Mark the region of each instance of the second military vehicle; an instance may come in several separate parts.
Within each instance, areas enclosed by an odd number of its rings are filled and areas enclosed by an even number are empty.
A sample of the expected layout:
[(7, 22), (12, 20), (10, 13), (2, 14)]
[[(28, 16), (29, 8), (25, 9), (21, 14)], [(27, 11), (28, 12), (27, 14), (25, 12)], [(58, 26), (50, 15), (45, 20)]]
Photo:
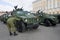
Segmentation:
[(12, 15), (10, 13), (6, 13), (0, 16), (0, 20), (4, 23), (6, 23), (7, 19)]
[(52, 26), (50, 25), (55, 26), (56, 24), (56, 18), (53, 16), (51, 16), (47, 14), (42, 11), (38, 10), (36, 14), (36, 16), (39, 18), (40, 22), (39, 20), (40, 24), (43, 24), (47, 26)]
[(52, 14), (53, 16), (57, 18), (58, 23), (60, 23), (60, 14)]

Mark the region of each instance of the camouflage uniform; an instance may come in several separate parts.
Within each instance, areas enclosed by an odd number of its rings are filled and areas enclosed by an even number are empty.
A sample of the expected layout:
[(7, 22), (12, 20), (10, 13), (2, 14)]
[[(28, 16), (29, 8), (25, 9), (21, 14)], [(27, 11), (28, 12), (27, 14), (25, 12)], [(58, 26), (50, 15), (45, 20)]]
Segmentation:
[(14, 23), (16, 20), (20, 20), (19, 19), (15, 17), (12, 17), (8, 19), (7, 22), (7, 26), (10, 33), (10, 35), (15, 32), (16, 32), (16, 29)]

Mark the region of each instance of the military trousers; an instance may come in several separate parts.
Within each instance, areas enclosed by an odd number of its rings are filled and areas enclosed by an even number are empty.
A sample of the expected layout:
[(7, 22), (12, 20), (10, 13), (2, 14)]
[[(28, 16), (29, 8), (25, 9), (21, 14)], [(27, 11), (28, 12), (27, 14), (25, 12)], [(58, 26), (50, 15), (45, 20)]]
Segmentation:
[(13, 22), (11, 23), (7, 23), (7, 25), (9, 32), (16, 32), (16, 28)]

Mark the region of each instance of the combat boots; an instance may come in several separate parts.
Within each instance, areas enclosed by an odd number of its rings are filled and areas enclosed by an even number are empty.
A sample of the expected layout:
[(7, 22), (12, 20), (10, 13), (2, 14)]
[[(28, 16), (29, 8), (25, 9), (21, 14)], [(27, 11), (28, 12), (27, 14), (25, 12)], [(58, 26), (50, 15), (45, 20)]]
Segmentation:
[(14, 36), (17, 36), (18, 35), (15, 31), (14, 34)]
[(10, 31), (10, 36), (12, 36), (13, 35)]
[(14, 33), (10, 32), (10, 36), (14, 35), (15, 36), (19, 35), (15, 32)]

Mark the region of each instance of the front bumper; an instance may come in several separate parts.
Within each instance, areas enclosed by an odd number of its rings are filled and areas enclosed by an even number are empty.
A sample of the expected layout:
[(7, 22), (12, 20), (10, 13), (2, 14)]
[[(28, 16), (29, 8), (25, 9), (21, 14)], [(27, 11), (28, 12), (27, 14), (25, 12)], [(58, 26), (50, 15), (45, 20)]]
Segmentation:
[(36, 26), (38, 27), (39, 25), (39, 23), (33, 23), (35, 24), (31, 23), (29, 24), (27, 24), (27, 26), (28, 28)]

